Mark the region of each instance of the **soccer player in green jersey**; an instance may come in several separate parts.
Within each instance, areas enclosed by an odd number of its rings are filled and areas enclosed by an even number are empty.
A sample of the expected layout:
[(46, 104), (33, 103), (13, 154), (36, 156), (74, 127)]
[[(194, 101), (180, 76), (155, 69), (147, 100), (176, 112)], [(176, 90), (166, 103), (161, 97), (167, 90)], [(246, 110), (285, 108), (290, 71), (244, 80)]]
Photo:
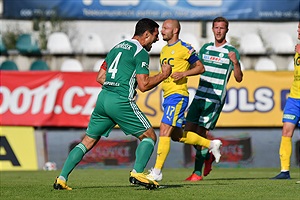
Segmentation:
[(163, 63), (161, 72), (154, 76), (149, 76), (149, 52), (152, 48), (152, 44), (158, 41), (159, 30), (158, 32), (159, 25), (154, 21), (147, 18), (143, 18), (137, 22), (134, 35), (132, 39), (123, 41), (112, 48), (105, 58), (106, 70), (106, 74), (104, 73), (105, 69), (100, 69), (97, 77), (97, 81), (103, 84), (101, 92), (99, 93), (95, 108), (92, 113), (86, 134), (80, 143), (72, 149), (65, 162), (59, 177), (57, 177), (53, 186), (56, 189), (73, 190), (67, 184), (69, 175), (87, 152), (99, 141), (102, 136), (108, 137), (111, 130), (117, 125), (125, 134), (134, 136), (140, 140), (140, 142), (136, 150), (136, 159), (129, 179), (131, 183), (145, 186), (149, 188), (154, 188), (159, 186), (156, 181), (148, 179), (144, 173), (144, 169), (153, 151), (156, 140), (156, 135), (149, 121), (139, 108), (134, 99), (137, 86), (142, 93), (155, 87), (164, 80), (168, 78), (172, 71), (171, 66)]
[[(205, 68), (205, 72), (201, 74), (197, 91), (187, 113), (185, 131), (190, 131), (195, 132), (204, 137), (207, 135), (208, 131), (214, 129), (225, 102), (226, 92), (226, 86), (229, 80), (232, 70), (234, 73), (234, 77), (237, 82), (241, 82), (243, 78), (243, 74), (240, 65), (240, 57), (236, 48), (235, 48), (226, 41), (226, 35), (229, 29), (228, 28), (229, 25), (228, 20), (222, 17), (218, 17), (213, 20), (212, 26), (212, 30), (215, 40), (212, 42), (204, 44), (200, 50), (198, 56)], [(199, 181), (203, 179), (202, 173), (202, 169), (205, 161), (204, 176), (208, 175), (211, 170), (212, 163), (215, 159), (208, 149), (200, 146), (196, 146), (196, 156), (193, 174), (187, 178), (186, 181)]]

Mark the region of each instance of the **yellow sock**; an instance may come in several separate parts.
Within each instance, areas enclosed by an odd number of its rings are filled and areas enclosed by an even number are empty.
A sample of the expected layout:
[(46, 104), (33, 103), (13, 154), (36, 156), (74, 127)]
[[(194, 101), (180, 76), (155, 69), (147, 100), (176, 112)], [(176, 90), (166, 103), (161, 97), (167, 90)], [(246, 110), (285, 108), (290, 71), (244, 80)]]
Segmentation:
[(180, 139), (180, 142), (193, 145), (197, 145), (209, 148), (210, 147), (210, 143), (211, 141), (203, 137), (202, 137), (195, 133), (190, 131), (185, 132), (184, 135), (187, 136)]
[(288, 170), (289, 172), (290, 166), (290, 160), (292, 152), (292, 139), (293, 138), (289, 137), (282, 136), (281, 140), (279, 153), (280, 157), (281, 166), (281, 170)]
[(169, 137), (159, 137), (159, 141), (158, 145), (157, 154), (156, 162), (154, 168), (159, 169), (161, 170), (168, 155), (170, 150), (171, 140), (171, 138)]

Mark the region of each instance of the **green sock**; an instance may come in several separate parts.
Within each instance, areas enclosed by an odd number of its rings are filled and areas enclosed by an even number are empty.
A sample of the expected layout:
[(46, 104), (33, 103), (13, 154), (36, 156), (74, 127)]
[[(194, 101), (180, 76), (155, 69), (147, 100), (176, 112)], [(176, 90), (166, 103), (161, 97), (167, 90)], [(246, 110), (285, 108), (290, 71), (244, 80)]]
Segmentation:
[(87, 151), (87, 148), (81, 143), (80, 143), (72, 149), (67, 158), (62, 169), (60, 176), (64, 177), (66, 180), (67, 182), (69, 175), (79, 162), (80, 162)]
[(197, 150), (196, 152), (195, 163), (194, 169), (194, 173), (200, 176), (202, 175), (202, 170), (204, 162), (205, 159), (208, 151), (207, 147), (206, 149), (201, 150)]
[(154, 149), (154, 141), (150, 138), (146, 138), (142, 140), (138, 146), (135, 153), (136, 154), (136, 158), (133, 169), (136, 170), (137, 173), (142, 173), (144, 170), (151, 156)]

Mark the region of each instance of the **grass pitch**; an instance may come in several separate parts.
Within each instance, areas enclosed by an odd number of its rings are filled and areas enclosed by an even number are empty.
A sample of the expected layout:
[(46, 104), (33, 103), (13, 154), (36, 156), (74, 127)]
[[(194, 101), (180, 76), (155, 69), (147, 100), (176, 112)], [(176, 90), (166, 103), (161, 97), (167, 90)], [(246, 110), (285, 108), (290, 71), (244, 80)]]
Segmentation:
[(300, 168), (295, 168), (291, 170), (291, 180), (270, 180), (269, 178), (277, 175), (279, 169), (271, 169), (235, 168), (231, 169), (215, 168), (204, 180), (197, 182), (187, 182), (183, 180), (190, 175), (192, 169), (179, 168), (177, 169), (166, 169), (163, 171), (164, 179), (160, 182), (161, 188), (154, 190), (148, 190), (143, 187), (133, 186), (128, 181), (130, 169), (75, 169), (69, 177), (68, 185), (74, 189), (71, 191), (58, 191), (53, 189), (53, 184), (60, 171), (22, 171), (0, 172), (0, 198), (4, 200), (11, 199), (38, 199), (36, 200), (49, 199), (69, 200), (78, 199), (97, 199), (101, 200), (118, 199), (142, 200), (146, 199), (159, 200), (166, 200), (170, 199), (174, 200), (206, 199), (211, 200), (215, 199), (220, 200), (226, 199), (243, 200), (249, 199), (254, 200), (279, 199), (286, 200), (300, 200), (300, 184), (296, 184), (296, 180), (300, 180)]

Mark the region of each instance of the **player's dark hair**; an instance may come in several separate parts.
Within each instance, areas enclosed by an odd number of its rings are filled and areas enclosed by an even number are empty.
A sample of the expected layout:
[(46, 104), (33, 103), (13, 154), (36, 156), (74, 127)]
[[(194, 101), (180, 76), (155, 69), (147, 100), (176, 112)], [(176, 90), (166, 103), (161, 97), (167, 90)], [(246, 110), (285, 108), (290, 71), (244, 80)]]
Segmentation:
[(229, 26), (229, 23), (227, 19), (223, 17), (217, 17), (213, 20), (212, 27), (214, 27), (214, 23), (217, 22), (225, 22), (227, 30)]
[(138, 21), (136, 25), (135, 30), (134, 36), (141, 36), (145, 31), (149, 31), (151, 34), (156, 30), (154, 29), (159, 28), (159, 24), (157, 24), (154, 20), (147, 18), (143, 18)]

